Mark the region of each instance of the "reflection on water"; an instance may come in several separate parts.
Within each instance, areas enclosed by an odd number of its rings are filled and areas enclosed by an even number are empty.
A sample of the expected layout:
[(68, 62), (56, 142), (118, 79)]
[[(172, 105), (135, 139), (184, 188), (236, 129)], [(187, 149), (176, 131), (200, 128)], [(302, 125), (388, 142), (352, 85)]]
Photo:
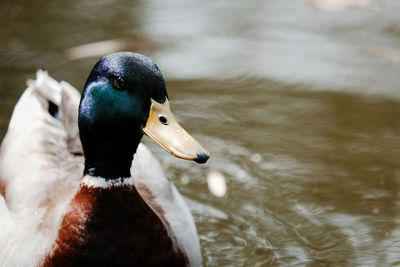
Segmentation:
[[(189, 81), (185, 82), (169, 82), (174, 89), (175, 109), (182, 111), (194, 106), (201, 116), (194, 117), (190, 114), (182, 114), (180, 119), (184, 125), (199, 128), (206, 144), (210, 146), (214, 156), (209, 166), (224, 173), (228, 182), (228, 196), (221, 200), (204, 191), (205, 183), (203, 170), (197, 167), (188, 174), (183, 163), (172, 170), (178, 184), (181, 176), (192, 176), (189, 185), (181, 188), (186, 196), (214, 208), (208, 217), (206, 208), (196, 212), (203, 243), (210, 261), (221, 265), (237, 263), (252, 266), (256, 263), (267, 263), (273, 265), (305, 263), (320, 265), (333, 263), (350, 266), (378, 266), (399, 261), (397, 236), (399, 218), (397, 210), (400, 148), (400, 126), (396, 118), (400, 113), (400, 105), (396, 101), (329, 92), (305, 92), (296, 87), (264, 81), (242, 90), (244, 85), (234, 81), (214, 82)], [(211, 215), (215, 207), (228, 215), (228, 219)], [(261, 161), (251, 159), (255, 152), (260, 154)], [(201, 98), (196, 97), (201, 89)], [(164, 160), (170, 161), (166, 154)]]
[[(46, 69), (58, 79), (64, 79), (81, 89), (88, 73), (97, 58), (67, 59), (64, 54), (70, 48), (107, 40), (131, 40), (134, 49), (153, 57), (165, 74), (174, 111), (179, 121), (209, 149), (212, 157), (206, 166), (199, 166), (172, 158), (150, 142), (144, 140), (162, 161), (167, 173), (187, 199), (195, 217), (201, 239), (205, 266), (387, 266), (400, 264), (400, 197), (399, 192), (400, 127), (399, 60), (400, 22), (398, 13), (400, 2), (396, 0), (368, 1), (299, 0), (242, 2), (236, 1), (122, 1), (117, 4), (110, 1), (74, 1), (25, 1), (24, 5), (5, 0), (0, 3), (0, 20), (4, 26), (0, 30), (0, 137), (4, 134), (14, 105), (24, 88), (25, 78), (34, 76), (36, 68)], [(209, 191), (206, 179), (210, 172), (223, 174), (226, 184), (224, 197), (215, 196)], [(320, 5), (351, 3), (327, 10)]]

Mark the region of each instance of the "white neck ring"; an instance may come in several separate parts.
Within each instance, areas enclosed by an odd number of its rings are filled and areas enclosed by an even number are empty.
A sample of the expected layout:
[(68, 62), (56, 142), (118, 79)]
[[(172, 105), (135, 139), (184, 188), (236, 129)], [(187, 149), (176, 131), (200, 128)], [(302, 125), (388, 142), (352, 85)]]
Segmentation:
[(93, 188), (102, 188), (104, 189), (116, 187), (130, 187), (134, 186), (134, 181), (132, 177), (123, 177), (115, 179), (108, 179), (108, 180), (102, 177), (98, 177), (87, 175), (85, 175), (82, 180), (81, 185), (82, 185)]

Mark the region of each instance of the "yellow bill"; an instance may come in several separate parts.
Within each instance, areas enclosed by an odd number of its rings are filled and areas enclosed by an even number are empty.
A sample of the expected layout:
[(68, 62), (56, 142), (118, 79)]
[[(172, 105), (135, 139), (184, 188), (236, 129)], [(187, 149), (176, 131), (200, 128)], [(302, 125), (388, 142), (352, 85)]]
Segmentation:
[(193, 160), (199, 163), (205, 163), (209, 157), (209, 152), (205, 149), (189, 134), (181, 127), (174, 117), (170, 109), (170, 105), (168, 99), (162, 104), (159, 103), (151, 99), (150, 113), (145, 128), (142, 129), (143, 132), (168, 152), (176, 157), (188, 160)]

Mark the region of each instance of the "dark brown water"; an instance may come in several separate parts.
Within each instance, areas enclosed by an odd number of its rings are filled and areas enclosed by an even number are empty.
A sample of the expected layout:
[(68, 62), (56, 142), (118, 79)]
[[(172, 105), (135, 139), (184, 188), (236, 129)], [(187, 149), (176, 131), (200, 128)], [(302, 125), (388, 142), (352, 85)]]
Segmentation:
[[(12, 109), (23, 90), (25, 79), (34, 77), (37, 68), (46, 69), (56, 79), (68, 81), (80, 90), (98, 56), (88, 57), (91, 52), (106, 53), (110, 50), (127, 49), (143, 53), (153, 58), (165, 74), (173, 109), (179, 121), (210, 150), (212, 157), (206, 165), (202, 166), (172, 158), (149, 141), (144, 140), (163, 163), (169, 176), (189, 202), (198, 227), (206, 266), (400, 266), (400, 86), (400, 2), (396, 0), (377, 1), (330, 1), (338, 6), (323, 6), (328, 0), (232, 1), (106, 1), (4, 1), (0, 2), (0, 138), (4, 135)], [(209, 192), (206, 179), (209, 171), (218, 171), (224, 175), (227, 185), (227, 194), (220, 199)], [(113, 40), (90, 48), (80, 56), (72, 47), (105, 40)], [(351, 3), (352, 7), (339, 7), (339, 3)]]

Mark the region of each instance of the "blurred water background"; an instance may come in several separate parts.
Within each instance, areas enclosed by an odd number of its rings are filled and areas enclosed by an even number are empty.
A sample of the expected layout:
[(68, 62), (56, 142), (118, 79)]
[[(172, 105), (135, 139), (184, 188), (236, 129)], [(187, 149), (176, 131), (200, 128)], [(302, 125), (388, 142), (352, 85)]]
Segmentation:
[[(400, 25), (400, 0), (278, 0), (230, 1), (159, 0), (83, 1), (0, 0), (0, 140), (5, 133), (13, 107), (24, 89), (26, 78), (34, 78), (37, 68), (46, 69), (55, 79), (67, 81), (81, 90), (91, 68), (101, 55), (118, 50), (136, 51), (152, 57), (165, 75), (173, 109), (181, 124), (210, 150), (212, 157), (205, 167), (173, 158), (146, 139), (144, 140), (162, 162), (168, 176), (177, 186), (189, 203), (195, 218), (200, 236), (205, 266), (400, 266)], [(217, 197), (209, 189), (206, 178), (215, 174), (226, 187)]]

